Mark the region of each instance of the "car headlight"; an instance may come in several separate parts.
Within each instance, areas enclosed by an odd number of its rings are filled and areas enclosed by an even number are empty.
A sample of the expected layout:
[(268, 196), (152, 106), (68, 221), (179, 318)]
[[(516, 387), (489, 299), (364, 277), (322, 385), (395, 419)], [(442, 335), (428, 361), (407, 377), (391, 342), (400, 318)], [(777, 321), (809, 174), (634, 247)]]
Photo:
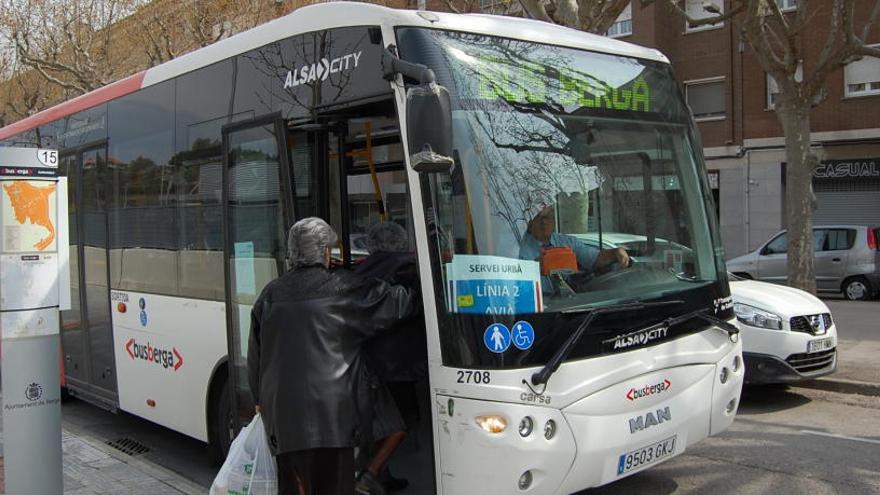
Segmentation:
[(782, 329), (782, 319), (777, 315), (746, 304), (734, 302), (734, 311), (738, 321), (751, 326), (762, 328), (779, 330)]

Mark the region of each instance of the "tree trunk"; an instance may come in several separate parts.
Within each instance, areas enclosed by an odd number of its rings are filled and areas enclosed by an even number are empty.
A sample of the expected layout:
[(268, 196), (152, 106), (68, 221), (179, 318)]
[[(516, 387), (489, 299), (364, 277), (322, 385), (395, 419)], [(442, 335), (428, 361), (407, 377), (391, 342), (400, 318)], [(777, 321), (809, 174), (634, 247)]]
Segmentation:
[(788, 238), (788, 285), (816, 294), (816, 283), (814, 267), (814, 250), (812, 230), (812, 207), (813, 203), (812, 174), (818, 161), (810, 148), (810, 101), (793, 98), (791, 102), (781, 102), (777, 111), (784, 130), (786, 158), (786, 194), (785, 198)]

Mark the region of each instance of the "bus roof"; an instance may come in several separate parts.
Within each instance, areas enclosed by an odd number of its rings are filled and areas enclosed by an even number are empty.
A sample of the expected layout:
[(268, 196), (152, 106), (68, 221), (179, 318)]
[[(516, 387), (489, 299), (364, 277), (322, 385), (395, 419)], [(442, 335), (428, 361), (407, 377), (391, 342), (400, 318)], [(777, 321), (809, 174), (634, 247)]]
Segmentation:
[(340, 27), (377, 25), (389, 27), (410, 26), (478, 33), (645, 59), (668, 63), (668, 59), (657, 50), (636, 45), (540, 21), (514, 17), (479, 14), (457, 14), (434, 12), (430, 15), (414, 10), (399, 10), (371, 4), (355, 2), (327, 2), (302, 7), (289, 14), (113, 83), (50, 108), (0, 129), (0, 141), (149, 86), (154, 85), (246, 52), (298, 34)]

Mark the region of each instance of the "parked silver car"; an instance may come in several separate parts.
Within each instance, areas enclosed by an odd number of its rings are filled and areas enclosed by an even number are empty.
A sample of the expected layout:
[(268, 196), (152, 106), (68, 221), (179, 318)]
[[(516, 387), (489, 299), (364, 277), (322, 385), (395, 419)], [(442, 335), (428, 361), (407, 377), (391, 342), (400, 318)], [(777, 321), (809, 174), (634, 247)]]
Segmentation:
[[(814, 225), (813, 234), (815, 254), (815, 269), (817, 290), (821, 292), (841, 292), (849, 300), (867, 300), (880, 294), (880, 228), (852, 225)], [(748, 254), (735, 258), (727, 262), (728, 270), (741, 277), (781, 284), (787, 283), (787, 256), (788, 240), (786, 231), (781, 231), (772, 237), (758, 249)]]

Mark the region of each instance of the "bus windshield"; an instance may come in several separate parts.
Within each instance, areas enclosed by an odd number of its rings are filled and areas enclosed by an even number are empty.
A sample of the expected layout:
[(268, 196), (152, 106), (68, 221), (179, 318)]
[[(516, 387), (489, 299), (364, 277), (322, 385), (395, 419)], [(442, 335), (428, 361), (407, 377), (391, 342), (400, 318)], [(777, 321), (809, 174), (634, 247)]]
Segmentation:
[(455, 168), (449, 173), (429, 175), (425, 201), (437, 280), (442, 282), (445, 315), (461, 322), (471, 315), (507, 316), (516, 321), (516, 315), (564, 313), (616, 303), (678, 297), (718, 284), (723, 271), (710, 194), (693, 124), (668, 65), (645, 60), (473, 34), (421, 29), (402, 29), (398, 31), (403, 56), (429, 65), (452, 96)]

